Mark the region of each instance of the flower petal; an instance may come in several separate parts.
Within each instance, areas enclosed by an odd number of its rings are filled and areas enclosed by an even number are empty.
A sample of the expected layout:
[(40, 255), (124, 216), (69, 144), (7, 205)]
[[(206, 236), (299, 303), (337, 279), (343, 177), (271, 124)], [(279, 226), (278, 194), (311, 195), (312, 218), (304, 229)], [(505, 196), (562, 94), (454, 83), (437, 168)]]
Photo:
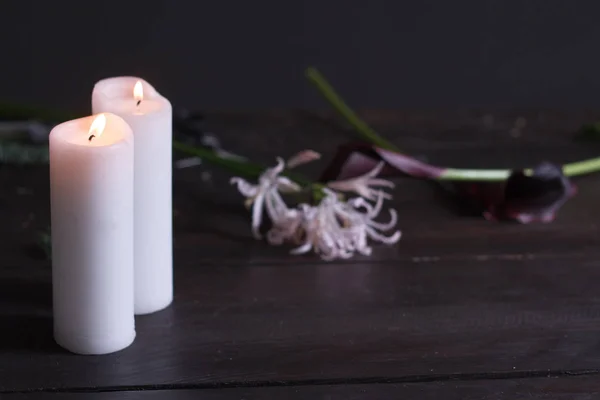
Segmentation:
[(230, 184), (236, 184), (239, 192), (245, 197), (255, 197), (258, 192), (258, 186), (251, 184), (245, 180), (239, 177), (234, 177), (230, 179)]
[(395, 184), (391, 181), (383, 179), (370, 179), (369, 181), (369, 185), (372, 186), (383, 186), (391, 188), (395, 188)]
[(256, 239), (261, 239), (262, 237), (260, 234), (260, 227), (262, 222), (262, 218), (264, 198), (264, 193), (260, 193), (256, 198), (252, 210), (252, 233)]
[(386, 162), (377, 175), (386, 176), (411, 176), (419, 178), (438, 178), (445, 170), (445, 169), (422, 162), (413, 157), (401, 153), (383, 149), (364, 142), (352, 142), (338, 148), (338, 150), (332, 161), (322, 174), (321, 179), (324, 182), (339, 179), (344, 179), (353, 178), (369, 172), (378, 165), (382, 161)]
[(386, 223), (380, 223), (373, 221), (369, 221), (368, 225), (372, 227), (382, 231), (386, 231), (394, 227), (397, 223), (397, 213), (395, 210), (391, 209), (389, 210), (390, 214), (390, 221)]
[(297, 192), (301, 190), (301, 187), (296, 183), (290, 180), (289, 178), (281, 176), (277, 178), (276, 185), (278, 190), (285, 193), (290, 193)]
[(295, 248), (290, 251), (290, 255), (291, 254), (297, 255), (306, 253), (312, 249), (312, 244), (310, 241), (306, 241), (305, 243), (300, 246)]
[(375, 151), (387, 164), (404, 173), (411, 176), (421, 178), (438, 178), (445, 170), (445, 168), (436, 167), (418, 160), (414, 158), (404, 154), (376, 147)]
[[(387, 180), (373, 178), (378, 175), (385, 164), (384, 162), (380, 162), (371, 170), (364, 174), (350, 179), (338, 180), (327, 182), (327, 186), (335, 190), (349, 192), (354, 192), (367, 199), (374, 200), (379, 192), (384, 192), (381, 190), (376, 190), (372, 187), (383, 186), (393, 188), (394, 184)], [(383, 196), (389, 199), (391, 198), (391, 194), (384, 193)]]
[(527, 175), (522, 171), (514, 171), (505, 183), (502, 198), (495, 203), (487, 206), (487, 218), (498, 220), (515, 220), (524, 224), (535, 222), (547, 223), (552, 221), (557, 211), (565, 204), (567, 200), (575, 195), (576, 191), (575, 186), (563, 175), (561, 167), (548, 163), (543, 163), (534, 168), (531, 175)]
[(400, 240), (401, 236), (401, 231), (397, 231), (395, 232), (390, 236), (386, 236), (381, 234), (374, 229), (370, 228), (367, 228), (367, 232), (368, 236), (372, 238), (374, 240), (381, 242), (385, 244), (394, 244)]
[(291, 169), (303, 164), (317, 160), (321, 158), (321, 154), (316, 152), (312, 150), (304, 150), (299, 152), (290, 158), (286, 163), (287, 168)]

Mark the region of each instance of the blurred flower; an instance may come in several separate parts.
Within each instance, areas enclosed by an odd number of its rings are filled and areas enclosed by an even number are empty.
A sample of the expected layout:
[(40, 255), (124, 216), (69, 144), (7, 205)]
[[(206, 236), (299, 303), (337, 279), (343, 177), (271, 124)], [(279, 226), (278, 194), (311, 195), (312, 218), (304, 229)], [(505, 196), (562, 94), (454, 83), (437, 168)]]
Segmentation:
[(521, 223), (541, 222), (548, 223), (553, 221), (558, 210), (567, 200), (576, 194), (576, 188), (563, 173), (561, 167), (550, 163), (542, 163), (533, 169), (531, 174), (527, 175), (522, 171), (514, 171), (505, 182), (504, 189), (500, 198), (487, 204), (484, 217), (489, 220), (515, 220)]
[(377, 166), (370, 171), (362, 175), (350, 179), (327, 182), (327, 186), (332, 189), (347, 192), (354, 192), (363, 197), (370, 200), (375, 200), (377, 197), (382, 196), (386, 199), (391, 199), (391, 195), (382, 191), (381, 189), (374, 189), (374, 187), (383, 187), (392, 188), (394, 187), (394, 183), (388, 180), (382, 179), (377, 179), (376, 177), (381, 171), (385, 164), (382, 160)]
[[(398, 220), (395, 210), (390, 210), (391, 220), (385, 223), (375, 222), (381, 212), (385, 198), (390, 197), (386, 193), (372, 189), (369, 185), (380, 184), (382, 180), (374, 179), (380, 169), (379, 166), (365, 175), (345, 183), (340, 186), (369, 197), (373, 204), (363, 197), (356, 197), (343, 202), (340, 194), (331, 189), (319, 186), (317, 190), (321, 190), (324, 195), (317, 205), (300, 204), (292, 209), (284, 202), (281, 193), (301, 191), (301, 187), (290, 179), (280, 175), (284, 169), (285, 162), (279, 157), (276, 166), (265, 170), (260, 176), (256, 185), (238, 177), (231, 178), (231, 183), (236, 185), (241, 194), (246, 197), (246, 205), (252, 208), (252, 232), (256, 238), (260, 238), (259, 230), (262, 222), (264, 209), (273, 224), (267, 233), (266, 239), (269, 244), (280, 245), (286, 242), (299, 245), (290, 252), (296, 254), (303, 254), (312, 250), (326, 260), (343, 259), (349, 258), (356, 254), (370, 255), (372, 251), (368, 240), (388, 244), (396, 243), (401, 237), (400, 231), (396, 231), (387, 237), (383, 232), (393, 228)], [(292, 158), (294, 166), (301, 161), (308, 162), (315, 158), (315, 153), (304, 151)]]
[(304, 150), (299, 152), (290, 158), (286, 163), (287, 168), (294, 168), (300, 165), (320, 159), (321, 155), (313, 150)]
[[(351, 257), (357, 252), (364, 255), (371, 255), (372, 249), (368, 244), (368, 238), (386, 244), (394, 244), (401, 238), (401, 232), (397, 231), (390, 236), (385, 236), (379, 231), (388, 230), (395, 226), (397, 219), (395, 211), (390, 209), (391, 219), (388, 223), (379, 223), (374, 221), (382, 209), (383, 195), (378, 195), (376, 204), (372, 205), (362, 198), (355, 198), (344, 202), (340, 201), (337, 193), (327, 189), (323, 189), (326, 195), (317, 206), (301, 205), (302, 217), (301, 229), (304, 243), (292, 251), (292, 254), (303, 254), (312, 250), (326, 260), (331, 260), (339, 258), (346, 259)], [(366, 211), (360, 212), (363, 207)]]
[[(552, 222), (557, 212), (567, 200), (576, 194), (576, 188), (564, 174), (561, 166), (549, 163), (543, 163), (527, 172), (520, 170), (493, 172), (506, 174), (506, 178), (490, 180), (484, 178), (468, 180), (452, 179), (438, 180), (448, 169), (431, 165), (404, 154), (364, 143), (354, 143), (340, 147), (331, 164), (325, 170), (321, 177), (321, 181), (326, 182), (341, 178), (346, 182), (363, 179), (377, 169), (377, 176), (396, 177), (407, 176), (431, 180), (454, 193), (461, 206), (466, 205), (473, 211), (491, 221), (516, 221), (521, 223), (542, 222)], [(366, 197), (365, 185), (363, 180), (358, 186), (362, 188), (362, 195)], [(348, 186), (344, 187), (327, 184), (330, 187), (342, 190)], [(475, 175), (482, 171), (470, 170)], [(361, 174), (358, 178), (351, 178)]]
[(253, 235), (257, 238), (261, 238), (259, 230), (262, 222), (263, 210), (266, 204), (267, 213), (275, 226), (288, 218), (288, 209), (281, 197), (280, 191), (284, 193), (297, 192), (301, 189), (299, 185), (292, 181), (288, 178), (280, 175), (284, 168), (285, 164), (282, 158), (277, 158), (277, 164), (274, 168), (269, 168), (258, 178), (258, 184), (254, 185), (239, 177), (231, 178), (230, 183), (236, 185), (241, 194), (247, 198), (246, 205), (248, 207), (252, 206), (252, 229)]

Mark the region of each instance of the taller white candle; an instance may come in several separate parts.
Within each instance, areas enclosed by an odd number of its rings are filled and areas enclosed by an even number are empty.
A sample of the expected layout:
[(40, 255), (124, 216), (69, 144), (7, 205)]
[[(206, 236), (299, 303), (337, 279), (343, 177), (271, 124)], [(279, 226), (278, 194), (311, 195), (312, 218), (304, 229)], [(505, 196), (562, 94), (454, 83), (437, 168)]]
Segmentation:
[(134, 278), (135, 314), (147, 314), (163, 309), (171, 303), (173, 298), (172, 245), (172, 108), (170, 102), (159, 94), (148, 82), (135, 77), (116, 77), (102, 80), (96, 83), (92, 95), (92, 109), (94, 113), (109, 112), (119, 115), (131, 126), (135, 138), (134, 159), (135, 170), (134, 175), (134, 202), (135, 206), (134, 215), (135, 232), (134, 245), (134, 258), (135, 274)]
[(81, 354), (102, 354), (115, 352), (129, 346), (135, 339), (133, 279), (134, 275), (133, 222), (134, 141), (131, 129), (122, 118), (111, 114), (100, 114), (63, 123), (53, 128), (49, 136), (51, 204), (52, 262), (54, 336), (57, 343), (70, 351)]

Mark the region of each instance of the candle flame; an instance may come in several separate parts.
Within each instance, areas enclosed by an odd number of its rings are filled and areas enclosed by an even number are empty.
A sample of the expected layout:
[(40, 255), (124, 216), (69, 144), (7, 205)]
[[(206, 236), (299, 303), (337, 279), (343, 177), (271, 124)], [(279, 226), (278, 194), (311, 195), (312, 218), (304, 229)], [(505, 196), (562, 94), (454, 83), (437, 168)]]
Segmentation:
[(139, 102), (143, 100), (143, 87), (142, 82), (138, 80), (134, 86), (133, 91), (133, 95), (136, 101)]
[(106, 116), (103, 114), (99, 114), (93, 121), (91, 125), (88, 133), (90, 137), (90, 142), (93, 137), (100, 137), (104, 131), (106, 124)]

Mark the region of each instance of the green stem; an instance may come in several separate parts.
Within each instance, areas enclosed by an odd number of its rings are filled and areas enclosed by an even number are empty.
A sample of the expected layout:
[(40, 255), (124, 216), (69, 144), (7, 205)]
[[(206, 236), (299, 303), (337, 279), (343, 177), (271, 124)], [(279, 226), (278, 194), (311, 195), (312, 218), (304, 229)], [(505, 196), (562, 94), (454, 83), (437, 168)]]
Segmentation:
[[(508, 169), (501, 169), (497, 170), (489, 169), (457, 169), (449, 168), (436, 180), (469, 181), (502, 181), (508, 178), (512, 171)], [(600, 157), (584, 160), (563, 165), (562, 169), (565, 176), (573, 177), (592, 173), (600, 171)], [(531, 168), (523, 170), (526, 175), (531, 175), (534, 171)]]
[(199, 157), (204, 161), (208, 162), (217, 166), (223, 167), (233, 173), (252, 179), (256, 179), (264, 170), (263, 166), (245, 161), (240, 161), (233, 159), (224, 158), (218, 155), (213, 151), (202, 148), (191, 146), (177, 141), (173, 141), (173, 148), (179, 151)]
[[(356, 115), (353, 111), (336, 92), (321, 73), (313, 67), (309, 67), (306, 71), (306, 76), (317, 88), (321, 93), (340, 114), (368, 141), (376, 146), (393, 151), (399, 152), (395, 146), (382, 137)], [(507, 179), (513, 170), (505, 169), (463, 169), (447, 168), (436, 180), (465, 181), (502, 181)], [(596, 172), (600, 171), (600, 157), (574, 162), (563, 166), (563, 173), (567, 176), (572, 177)], [(523, 172), (528, 175), (532, 173), (532, 169), (527, 169)]]
[(595, 172), (600, 171), (600, 157), (596, 157), (598, 158), (589, 159), (571, 163), (563, 166), (563, 171), (566, 176), (577, 176), (591, 173)]
[(30, 165), (41, 164), (47, 164), (49, 160), (49, 150), (47, 145), (32, 145), (23, 143), (16, 141), (0, 140), (0, 164)]
[(355, 112), (351, 109), (335, 91), (320, 72), (312, 67), (308, 67), (305, 72), (307, 77), (316, 87), (325, 98), (329, 101), (336, 111), (340, 113), (347, 121), (351, 125), (355, 128), (358, 133), (370, 142), (380, 147), (395, 151), (399, 151), (396, 147), (381, 136), (366, 123), (357, 116)]
[(486, 170), (476, 169), (472, 170), (466, 169), (461, 169), (447, 168), (440, 176), (434, 179), (440, 180), (459, 181), (502, 181), (508, 178), (512, 170), (504, 169), (506, 170)]
[[(264, 172), (265, 167), (259, 164), (221, 157), (213, 151), (202, 148), (191, 146), (177, 141), (173, 141), (173, 148), (182, 152), (199, 157), (204, 161), (208, 162), (214, 165), (222, 167), (235, 174), (251, 179), (256, 179)], [(283, 175), (291, 179), (295, 182), (303, 186), (314, 186), (313, 182), (300, 175), (286, 171)]]

